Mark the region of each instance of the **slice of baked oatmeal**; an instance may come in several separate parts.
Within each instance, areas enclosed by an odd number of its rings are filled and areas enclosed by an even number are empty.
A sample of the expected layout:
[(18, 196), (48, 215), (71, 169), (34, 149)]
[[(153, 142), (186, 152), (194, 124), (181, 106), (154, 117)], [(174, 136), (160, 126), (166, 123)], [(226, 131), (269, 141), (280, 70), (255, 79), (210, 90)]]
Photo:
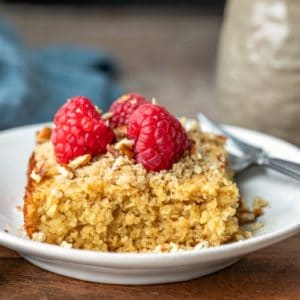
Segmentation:
[(141, 164), (136, 164), (133, 159), (112, 145), (110, 151), (89, 161), (82, 159), (83, 163), (74, 167), (62, 166), (56, 162), (52, 144), (49, 140), (37, 144), (29, 163), (24, 213), (26, 230), (31, 238), (34, 232), (43, 232), (43, 241), (56, 244), (67, 242), (78, 248), (123, 252), (154, 250), (158, 245), (174, 243), (183, 248), (193, 247), (204, 240), (211, 246), (219, 245), (231, 239), (239, 230), (236, 212), (238, 206), (239, 192), (227, 168), (223, 137), (205, 133), (196, 128), (187, 133), (193, 143), (191, 153), (187, 152), (171, 169), (158, 172), (147, 172)]
[[(53, 128), (43, 129), (37, 134), (37, 142), (29, 162), (24, 210), (25, 228), (30, 238), (49, 243), (75, 248), (117, 252), (168, 251), (215, 246), (234, 240), (237, 235), (241, 236), (237, 213), (239, 202), (239, 192), (227, 164), (224, 137), (202, 132), (195, 121), (186, 130), (165, 108), (151, 103), (143, 96), (132, 93), (120, 98), (110, 111), (110, 116), (101, 116), (89, 99), (82, 97), (76, 97), (68, 101), (56, 114)], [(109, 123), (113, 114), (113, 124)]]

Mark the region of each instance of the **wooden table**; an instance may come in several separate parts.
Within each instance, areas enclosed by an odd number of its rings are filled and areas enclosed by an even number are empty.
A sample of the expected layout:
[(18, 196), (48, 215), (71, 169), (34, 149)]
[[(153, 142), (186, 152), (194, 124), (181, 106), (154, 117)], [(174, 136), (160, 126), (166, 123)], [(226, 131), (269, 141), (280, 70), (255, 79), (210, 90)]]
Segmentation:
[[(160, 103), (165, 104), (177, 115), (194, 116), (197, 111), (201, 110), (212, 115), (216, 114), (214, 102), (214, 65), (217, 41), (221, 23), (221, 13), (215, 10), (187, 9), (176, 10), (163, 7), (158, 10), (147, 8), (142, 9), (130, 8), (125, 9), (109, 8), (70, 8), (7, 6), (0, 4), (0, 12), (7, 16), (22, 34), (29, 45), (40, 46), (60, 42), (85, 45), (106, 50), (116, 57), (121, 67), (120, 83), (130, 90), (140, 92), (150, 97), (156, 97)], [(126, 286), (94, 284), (68, 278), (44, 271), (28, 263), (14, 252), (0, 247), (0, 299), (69, 299), (198, 299), (300, 299), (300, 234), (276, 245), (249, 255), (227, 269), (209, 276), (183, 283), (147, 286)]]
[(181, 283), (146, 286), (126, 286), (89, 283), (57, 275), (40, 269), (32, 265), (21, 258), (14, 252), (0, 247), (0, 299), (70, 299), (131, 299), (201, 299), (253, 299), (257, 300), (276, 299), (289, 299), (293, 300), (300, 299), (300, 234), (283, 242), (252, 254), (245, 257), (235, 264), (222, 271), (199, 279)]

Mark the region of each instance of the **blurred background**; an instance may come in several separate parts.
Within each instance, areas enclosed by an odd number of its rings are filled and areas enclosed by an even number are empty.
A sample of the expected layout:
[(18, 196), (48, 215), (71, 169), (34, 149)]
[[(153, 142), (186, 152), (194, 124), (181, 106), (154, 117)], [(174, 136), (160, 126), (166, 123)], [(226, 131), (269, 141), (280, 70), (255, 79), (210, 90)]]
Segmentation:
[[(56, 44), (65, 44), (77, 47), (85, 47), (108, 53), (115, 60), (118, 71), (117, 76), (118, 84), (127, 91), (134, 91), (144, 94), (149, 97), (156, 97), (159, 103), (167, 106), (174, 113), (179, 116), (195, 116), (197, 111), (204, 109), (210, 112), (214, 113), (213, 79), (218, 37), (222, 20), (224, 1), (204, 1), (202, 5), (183, 4), (190, 1), (150, 1), (99, 1), (107, 5), (96, 5), (97, 1), (8, 1), (0, 5), (1, 14), (23, 38), (27, 46), (35, 48), (48, 46)], [(163, 4), (149, 5), (154, 2)], [(61, 6), (57, 3), (69, 3)], [(43, 3), (53, 3), (47, 6)]]
[[(114, 98), (125, 91), (133, 91), (155, 98), (177, 116), (195, 117), (199, 110), (223, 122), (249, 127), (273, 134), (299, 144), (300, 96), (300, 37), (299, 33), (300, 5), (295, 1), (275, 0), (232, 0), (227, 2), (220, 0), (194, 1), (173, 0), (87, 1), (8, 1), (0, 2), (1, 21), (10, 29), (2, 30), (2, 42), (0, 29), (0, 115), (0, 128), (4, 128), (51, 119), (54, 112), (67, 98), (78, 92), (90, 97), (99, 105), (106, 109)], [(24, 82), (22, 93), (16, 93), (17, 88), (13, 88), (15, 75)], [(17, 43), (9, 38), (12, 34), (18, 35), (17, 39), (23, 41)], [(13, 75), (6, 68), (7, 64), (14, 67)], [(15, 55), (20, 62), (15, 67)], [(19, 114), (12, 114), (17, 106)], [(6, 57), (11, 57), (9, 64)]]

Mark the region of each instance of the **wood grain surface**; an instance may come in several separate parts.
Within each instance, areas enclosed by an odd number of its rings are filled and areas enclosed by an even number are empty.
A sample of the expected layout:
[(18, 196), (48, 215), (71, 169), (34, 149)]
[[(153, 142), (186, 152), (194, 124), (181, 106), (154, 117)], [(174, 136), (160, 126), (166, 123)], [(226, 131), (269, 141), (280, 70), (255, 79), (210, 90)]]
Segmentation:
[[(116, 57), (121, 69), (120, 83), (128, 89), (144, 93), (148, 96), (157, 97), (159, 102), (169, 106), (176, 115), (194, 116), (197, 111), (201, 110), (212, 115), (216, 114), (214, 102), (214, 65), (217, 43), (221, 22), (221, 13), (217, 11), (209, 11), (201, 9), (186, 9), (176, 10), (164, 7), (159, 9), (147, 8), (90, 8), (22, 6), (11, 6), (0, 4), (0, 13), (11, 21), (30, 46), (42, 46), (54, 43), (64, 43), (88, 46), (107, 51)], [(23, 260), (17, 253), (0, 247), (0, 299), (166, 299), (300, 299), (300, 234), (290, 239), (245, 257), (231, 267), (217, 273), (187, 282), (172, 284), (145, 286), (124, 286), (89, 283), (57, 275), (40, 269)]]
[(18, 256), (15, 252), (0, 247), (0, 299), (112, 299), (157, 299), (262, 299), (289, 299), (293, 300), (300, 299), (300, 233), (298, 235), (285, 241), (242, 258), (239, 262), (217, 273), (194, 280), (180, 283), (146, 286), (126, 286), (89, 283), (54, 274), (35, 267)]

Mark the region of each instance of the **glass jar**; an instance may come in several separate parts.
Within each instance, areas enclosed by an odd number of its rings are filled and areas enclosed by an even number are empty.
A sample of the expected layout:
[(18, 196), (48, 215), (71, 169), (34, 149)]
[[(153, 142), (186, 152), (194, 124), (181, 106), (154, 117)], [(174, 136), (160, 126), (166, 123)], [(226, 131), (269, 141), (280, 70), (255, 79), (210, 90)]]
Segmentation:
[(221, 120), (226, 123), (247, 127), (269, 133), (300, 145), (300, 1), (276, 0), (229, 0), (225, 12), (225, 17), (220, 39), (217, 68), (217, 98)]

